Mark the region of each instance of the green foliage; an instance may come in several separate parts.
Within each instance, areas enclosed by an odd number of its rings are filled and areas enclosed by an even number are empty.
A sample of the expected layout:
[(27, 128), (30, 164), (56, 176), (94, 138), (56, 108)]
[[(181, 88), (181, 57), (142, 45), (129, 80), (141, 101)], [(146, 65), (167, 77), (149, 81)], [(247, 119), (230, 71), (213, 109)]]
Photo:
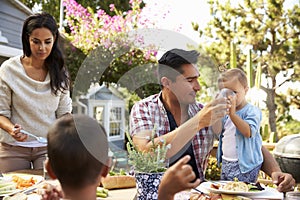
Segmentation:
[[(61, 38), (60, 40), (62, 52), (63, 52), (65, 60), (65, 64), (70, 74), (71, 79), (71, 83), (75, 83), (74, 82), (78, 72), (79, 68), (86, 57), (86, 55), (79, 49), (73, 46), (71, 42), (67, 39), (65, 38)], [(72, 87), (72, 84), (71, 85)]]
[(38, 6), (39, 7), (40, 7), (42, 11), (48, 12), (50, 14), (55, 18), (57, 22), (59, 22), (60, 10), (60, 1), (62, 0), (49, 0), (45, 1), (37, 0), (20, 0), (22, 3), (31, 9)]
[[(152, 54), (150, 59), (145, 59), (146, 53), (140, 49), (134, 49), (117, 57), (111, 62), (102, 75), (99, 81), (101, 85), (103, 82), (112, 83), (118, 83), (121, 87), (125, 87), (131, 92), (135, 92), (141, 99), (153, 94), (158, 93), (160, 89), (155, 72), (156, 65), (154, 64), (157, 62), (155, 57)], [(135, 70), (136, 73), (127, 73), (131, 70)], [(136, 70), (137, 67), (140, 70)]]
[(208, 164), (205, 174), (205, 178), (209, 180), (220, 180), (221, 174), (221, 165), (220, 163), (220, 168), (217, 163), (217, 159), (214, 157), (210, 156), (209, 161), (208, 159)]
[(127, 134), (126, 132), (128, 141), (126, 147), (127, 147), (128, 155), (128, 163), (133, 166), (136, 172), (147, 172), (151, 173), (158, 172), (164, 172), (166, 169), (166, 154), (169, 148), (170, 148), (170, 144), (167, 145), (165, 140), (161, 141), (160, 140), (160, 144), (154, 142), (154, 140), (156, 132), (156, 128), (154, 126), (150, 139), (152, 144), (151, 148), (147, 151), (142, 151), (138, 150), (138, 148), (133, 142), (128, 132)]
[(247, 76), (248, 82), (249, 87), (251, 88), (255, 85), (254, 84), (253, 81), (254, 83), (253, 75), (254, 77), (253, 70), (252, 55), (251, 49), (249, 49), (247, 54), (246, 69)]
[(279, 134), (279, 139), (287, 135), (296, 134), (300, 133), (300, 121), (292, 119), (288, 120), (286, 120), (286, 123), (280, 122), (278, 128), (280, 135)]
[(198, 80), (201, 86), (201, 91), (197, 93), (197, 101), (202, 102), (208, 102), (215, 98), (216, 93), (217, 89), (217, 77), (218, 79), (220, 73), (216, 67), (216, 63), (214, 59), (205, 53), (204, 53), (202, 48), (200, 46), (198, 49), (194, 49), (201, 53), (198, 59), (197, 66), (199, 66), (200, 78), (199, 76)]
[(237, 67), (236, 52), (236, 46), (233, 41), (231, 41), (230, 46), (230, 66), (231, 68), (235, 68)]

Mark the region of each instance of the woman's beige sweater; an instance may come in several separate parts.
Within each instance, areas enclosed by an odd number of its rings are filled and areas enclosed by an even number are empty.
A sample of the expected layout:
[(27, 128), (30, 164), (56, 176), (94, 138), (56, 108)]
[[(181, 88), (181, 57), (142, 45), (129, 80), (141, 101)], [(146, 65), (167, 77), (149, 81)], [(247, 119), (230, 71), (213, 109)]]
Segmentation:
[[(56, 97), (51, 91), (50, 84), (50, 77), (48, 73), (45, 81), (41, 82), (31, 79), (26, 73), (19, 56), (17, 56), (5, 61), (0, 68), (0, 114), (10, 119), (13, 124), (20, 124), (24, 130), (36, 134), (36, 135), (46, 137), (49, 125), (50, 125), (59, 117), (67, 113), (71, 113), (72, 109), (72, 102), (69, 91), (61, 92), (60, 91)], [(14, 143), (15, 141), (9, 134), (2, 129), (0, 129), (0, 142), (9, 143)], [(29, 137), (28, 140), (29, 141), (34, 139)]]

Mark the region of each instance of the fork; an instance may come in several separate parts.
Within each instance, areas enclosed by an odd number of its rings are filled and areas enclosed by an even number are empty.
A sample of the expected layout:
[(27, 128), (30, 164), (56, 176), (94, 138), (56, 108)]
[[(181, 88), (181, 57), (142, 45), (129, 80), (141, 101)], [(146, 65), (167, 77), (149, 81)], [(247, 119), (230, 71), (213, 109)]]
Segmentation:
[(209, 195), (200, 190), (196, 188), (191, 189), (194, 190), (202, 195), (204, 195), (206, 197), (211, 197)]

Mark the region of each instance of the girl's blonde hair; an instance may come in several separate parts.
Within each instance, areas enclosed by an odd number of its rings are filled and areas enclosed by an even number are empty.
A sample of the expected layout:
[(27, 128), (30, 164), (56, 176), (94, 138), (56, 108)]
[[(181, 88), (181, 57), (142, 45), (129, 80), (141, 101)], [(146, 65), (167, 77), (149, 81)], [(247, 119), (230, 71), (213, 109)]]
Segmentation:
[(218, 79), (218, 83), (219, 85), (225, 82), (234, 78), (237, 78), (243, 87), (248, 87), (248, 84), (247, 77), (244, 71), (238, 68), (232, 68), (234, 69), (230, 69), (222, 73), (221, 74)]

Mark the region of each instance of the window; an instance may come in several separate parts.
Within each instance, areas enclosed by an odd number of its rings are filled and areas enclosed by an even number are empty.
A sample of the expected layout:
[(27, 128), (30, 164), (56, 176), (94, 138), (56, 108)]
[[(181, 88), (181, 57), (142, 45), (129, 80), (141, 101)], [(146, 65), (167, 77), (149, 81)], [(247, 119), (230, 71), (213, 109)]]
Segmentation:
[(122, 108), (120, 107), (112, 107), (110, 110), (110, 118), (109, 127), (110, 125), (109, 132), (109, 136), (120, 136), (121, 134), (122, 112)]
[(109, 141), (115, 140), (119, 140), (124, 138), (124, 109), (123, 105), (119, 105), (117, 104), (113, 105), (101, 104), (97, 104), (92, 106), (93, 117), (97, 120), (97, 122), (103, 126), (105, 128), (108, 138)]
[(94, 107), (94, 117), (100, 124), (104, 126), (104, 106), (98, 106)]

